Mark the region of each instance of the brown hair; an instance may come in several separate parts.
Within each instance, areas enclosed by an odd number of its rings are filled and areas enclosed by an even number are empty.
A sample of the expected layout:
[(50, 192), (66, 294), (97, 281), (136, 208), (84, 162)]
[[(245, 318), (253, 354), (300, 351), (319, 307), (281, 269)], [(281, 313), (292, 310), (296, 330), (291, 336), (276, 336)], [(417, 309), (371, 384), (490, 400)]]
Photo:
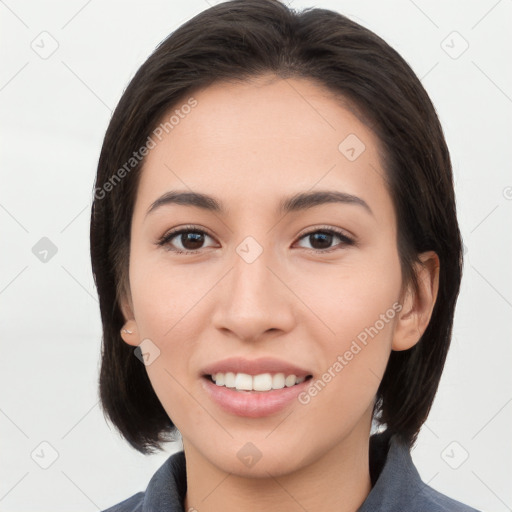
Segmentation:
[(103, 333), (103, 342), (99, 389), (103, 411), (133, 447), (145, 454), (161, 448), (160, 443), (171, 439), (176, 430), (153, 389), (144, 366), (119, 334), (125, 321), (120, 308), (120, 300), (129, 291), (128, 274), (131, 222), (138, 183), (144, 159), (133, 161), (134, 153), (146, 144), (148, 137), (169, 110), (197, 90), (219, 81), (246, 80), (269, 72), (280, 78), (298, 77), (313, 80), (354, 105), (372, 127), (382, 144), (387, 182), (397, 215), (398, 245), (404, 282), (416, 284), (413, 266), (420, 252), (434, 250), (440, 258), (439, 292), (430, 322), (419, 343), (409, 350), (392, 353), (378, 391), (375, 413), (381, 423), (411, 445), (428, 415), (439, 383), (451, 337), (453, 318), (462, 272), (462, 245), (457, 219), (449, 153), (435, 109), (420, 82), (404, 59), (376, 34), (336, 12), (323, 9), (307, 9), (298, 13), (276, 0), (232, 0), (207, 9), (186, 22), (161, 43), (134, 76), (118, 103), (107, 130), (99, 159), (91, 217), (90, 243), (93, 274), (99, 295)]

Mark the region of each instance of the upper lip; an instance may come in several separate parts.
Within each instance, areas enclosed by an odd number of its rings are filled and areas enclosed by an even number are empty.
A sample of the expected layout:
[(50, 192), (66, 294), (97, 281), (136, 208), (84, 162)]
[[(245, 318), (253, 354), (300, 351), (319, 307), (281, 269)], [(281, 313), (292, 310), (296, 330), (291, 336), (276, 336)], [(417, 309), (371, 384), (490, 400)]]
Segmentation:
[(224, 373), (230, 372), (237, 373), (243, 373), (251, 375), (256, 375), (266, 373), (283, 373), (286, 375), (294, 375), (299, 378), (311, 375), (310, 371), (285, 361), (269, 357), (264, 357), (252, 360), (239, 357), (233, 357), (212, 363), (203, 368), (201, 372), (202, 375), (212, 375), (219, 372)]

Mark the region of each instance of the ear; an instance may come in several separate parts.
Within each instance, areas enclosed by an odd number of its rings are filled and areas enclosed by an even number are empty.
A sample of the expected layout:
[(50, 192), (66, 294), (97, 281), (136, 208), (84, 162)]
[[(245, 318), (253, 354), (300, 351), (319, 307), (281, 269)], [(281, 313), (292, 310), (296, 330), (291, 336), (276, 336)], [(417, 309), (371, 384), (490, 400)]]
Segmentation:
[(412, 347), (418, 342), (428, 326), (430, 320), (437, 296), (439, 283), (439, 271), (440, 265), (438, 255), (433, 251), (428, 251), (419, 255), (420, 262), (416, 266), (416, 272), (418, 285), (418, 289), (416, 292), (411, 284), (408, 288), (402, 303), (402, 309), (396, 322), (392, 346), (392, 350), (399, 351), (406, 350)]
[(122, 328), (120, 332), (122, 339), (128, 344), (134, 346), (138, 346), (140, 342), (140, 338), (137, 327), (137, 324), (134, 318), (132, 301), (130, 295), (123, 294), (121, 301), (120, 307), (124, 317), (126, 321)]

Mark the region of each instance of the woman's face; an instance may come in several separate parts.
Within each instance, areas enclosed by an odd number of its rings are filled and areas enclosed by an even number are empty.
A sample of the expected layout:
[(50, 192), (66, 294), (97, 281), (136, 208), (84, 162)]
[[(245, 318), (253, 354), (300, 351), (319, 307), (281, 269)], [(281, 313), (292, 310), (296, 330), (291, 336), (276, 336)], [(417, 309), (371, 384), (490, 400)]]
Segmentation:
[[(126, 315), (135, 320), (137, 343), (148, 356), (146, 369), (157, 396), (182, 435), (186, 453), (227, 472), (255, 476), (286, 474), (333, 454), (341, 454), (351, 440), (368, 438), (374, 399), (390, 353), (396, 343), (402, 284), (394, 209), (384, 179), (375, 135), (338, 101), (312, 82), (296, 79), (215, 85), (194, 94), (197, 106), (181, 110), (179, 120), (149, 152), (143, 170), (132, 219), (129, 279), (132, 305)], [(211, 196), (220, 208), (212, 209), (213, 200), (187, 205), (185, 200), (167, 202), (148, 211), (155, 201), (168, 192)], [(229, 372), (239, 387), (276, 385), (277, 390), (248, 392), (214, 384), (207, 375), (233, 386)], [(178, 234), (160, 246), (159, 241), (171, 231), (189, 228), (189, 234)], [(303, 193), (307, 199), (292, 201)]]

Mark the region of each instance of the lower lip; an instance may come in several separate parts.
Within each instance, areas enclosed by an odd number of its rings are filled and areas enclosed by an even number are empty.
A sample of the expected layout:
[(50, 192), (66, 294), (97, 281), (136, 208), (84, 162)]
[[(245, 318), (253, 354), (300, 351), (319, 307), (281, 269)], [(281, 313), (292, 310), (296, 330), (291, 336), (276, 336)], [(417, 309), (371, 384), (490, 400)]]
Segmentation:
[(282, 410), (294, 400), (309, 385), (312, 378), (307, 379), (301, 383), (290, 387), (285, 387), (281, 389), (262, 392), (258, 391), (237, 391), (232, 388), (228, 388), (224, 386), (218, 386), (207, 377), (202, 377), (202, 386), (213, 401), (225, 411), (234, 415), (252, 418), (262, 417), (273, 414)]

